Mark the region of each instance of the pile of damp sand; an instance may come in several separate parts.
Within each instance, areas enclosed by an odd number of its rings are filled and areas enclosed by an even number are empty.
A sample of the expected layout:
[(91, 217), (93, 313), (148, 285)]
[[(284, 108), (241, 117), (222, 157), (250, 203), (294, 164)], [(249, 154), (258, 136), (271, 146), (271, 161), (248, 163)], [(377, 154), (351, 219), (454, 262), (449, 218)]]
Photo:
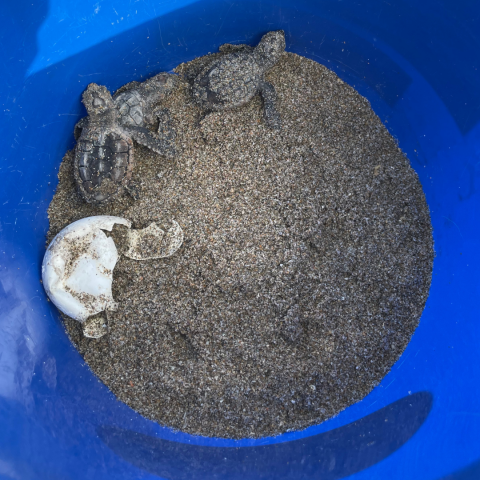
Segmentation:
[(283, 126), (279, 132), (265, 127), (261, 99), (256, 98), (240, 109), (203, 116), (192, 99), (188, 82), (181, 83), (164, 104), (171, 111), (178, 155), (172, 162), (137, 144), (133, 179), (141, 194), (137, 201), (126, 195), (103, 207), (86, 204), (75, 191), (72, 151), (67, 153), (60, 168), (58, 188), (49, 209), (50, 227), (49, 240), (66, 225), (85, 216), (111, 214), (131, 219), (135, 228), (142, 228), (154, 221), (168, 229), (175, 218), (185, 233), (184, 245), (168, 259), (137, 261), (121, 256), (114, 270), (113, 292), (119, 311), (108, 313), (108, 334), (97, 340), (83, 337), (81, 324), (65, 317), (66, 331), (92, 370), (120, 400), (153, 421), (193, 434), (234, 438), (272, 435), (322, 422), (368, 394), (382, 379), (406, 347), (417, 325), (428, 295), (434, 254), (429, 211), (416, 173), (365, 99), (326, 68), (305, 58), (286, 52), (266, 76), (277, 91)]

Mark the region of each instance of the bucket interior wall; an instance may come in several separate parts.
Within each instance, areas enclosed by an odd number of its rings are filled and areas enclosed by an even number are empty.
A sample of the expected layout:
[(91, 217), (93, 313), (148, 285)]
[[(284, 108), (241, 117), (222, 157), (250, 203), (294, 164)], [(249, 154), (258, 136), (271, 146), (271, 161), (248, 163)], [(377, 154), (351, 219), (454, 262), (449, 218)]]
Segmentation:
[[(270, 1), (150, 0), (89, 0), (81, 3), (64, 0), (16, 0), (1, 3), (0, 121), (0, 460), (0, 478), (13, 479), (283, 479), (383, 479), (400, 480), (480, 479), (480, 418), (479, 327), (480, 269), (480, 3), (445, 0)], [(68, 339), (55, 308), (48, 302), (39, 278), (48, 227), (47, 208), (56, 189), (59, 164), (66, 150), (74, 146), (73, 126), (85, 113), (79, 97), (90, 81), (105, 85), (112, 91), (131, 80), (140, 80), (212, 51), (224, 43), (256, 43), (266, 31), (285, 29), (288, 50), (326, 65), (367, 98), (411, 162), (422, 183), (431, 212), (436, 253), (431, 290), (420, 324), (404, 353), (383, 381), (364, 399), (323, 424), (273, 438), (234, 440), (196, 437), (167, 429), (147, 420), (122, 403), (95, 377)]]

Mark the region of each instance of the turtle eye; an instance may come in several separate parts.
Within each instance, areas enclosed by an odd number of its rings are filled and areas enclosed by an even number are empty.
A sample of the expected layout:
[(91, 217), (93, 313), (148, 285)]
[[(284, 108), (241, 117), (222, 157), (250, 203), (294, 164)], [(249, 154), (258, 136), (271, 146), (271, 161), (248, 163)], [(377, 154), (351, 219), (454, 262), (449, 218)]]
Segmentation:
[(101, 107), (105, 106), (105, 101), (102, 99), (98, 97), (95, 97), (92, 103), (94, 107)]

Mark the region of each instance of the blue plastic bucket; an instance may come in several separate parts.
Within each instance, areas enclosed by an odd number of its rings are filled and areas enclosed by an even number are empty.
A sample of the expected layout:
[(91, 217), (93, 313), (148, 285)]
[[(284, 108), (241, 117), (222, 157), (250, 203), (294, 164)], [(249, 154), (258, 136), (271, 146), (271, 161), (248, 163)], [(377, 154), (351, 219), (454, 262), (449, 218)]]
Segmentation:
[[(373, 0), (221, 1), (89, 0), (77, 3), (66, 0), (4, 0), (1, 7), (0, 54), (0, 185), (0, 477), (10, 479), (315, 479), (332, 480), (341, 478), (406, 480), (480, 479), (480, 326), (479, 322), (480, 174), (480, 2), (450, 0)], [(367, 98), (410, 159), (422, 182), (431, 211), (436, 253), (431, 291), (420, 325), (398, 363), (369, 396), (323, 424), (274, 438), (234, 440), (195, 437), (151, 423), (120, 402), (95, 377), (68, 340), (56, 309), (48, 302), (39, 279), (48, 223), (46, 210), (57, 185), (56, 175), (63, 153), (73, 146), (73, 125), (84, 114), (79, 95), (92, 80), (113, 90), (129, 81), (172, 69), (179, 63), (214, 50), (225, 42), (255, 44), (267, 30), (285, 29), (288, 50), (313, 59), (329, 67)]]

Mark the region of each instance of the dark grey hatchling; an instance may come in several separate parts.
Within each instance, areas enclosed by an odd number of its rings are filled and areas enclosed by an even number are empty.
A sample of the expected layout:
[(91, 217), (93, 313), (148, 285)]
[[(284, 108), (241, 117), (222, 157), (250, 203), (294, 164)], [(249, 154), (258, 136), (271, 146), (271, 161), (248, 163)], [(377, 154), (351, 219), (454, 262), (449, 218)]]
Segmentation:
[[(89, 85), (83, 95), (82, 100), (88, 112), (88, 116), (79, 121), (75, 127), (75, 136), (77, 140), (74, 162), (74, 174), (81, 196), (89, 203), (102, 204), (112, 199), (125, 189), (129, 190), (129, 184), (134, 166), (134, 147), (133, 140), (164, 156), (173, 157), (175, 153), (173, 145), (174, 132), (171, 126), (168, 111), (164, 109), (155, 110), (154, 106), (176, 86), (178, 77), (171, 74), (161, 73), (142, 83), (132, 82), (121, 89), (112, 97), (107, 88), (93, 83)], [(156, 135), (145, 127), (154, 125), (157, 119), (160, 121)]]
[(258, 92), (264, 101), (264, 116), (266, 124), (272, 128), (278, 129), (281, 125), (281, 119), (276, 107), (276, 93), (273, 85), (267, 82), (264, 77), (266, 72), (277, 63), (285, 49), (285, 39), (283, 30), (269, 32), (264, 35), (259, 43), (255, 48), (245, 45), (233, 45), (227, 44), (220, 47), (221, 55), (216, 54), (210, 62), (206, 56), (207, 63), (201, 67), (200, 71), (193, 72), (196, 76), (192, 79), (192, 73), (186, 75), (193, 83), (192, 93), (199, 106), (206, 111), (224, 110), (241, 106), (253, 98)]

